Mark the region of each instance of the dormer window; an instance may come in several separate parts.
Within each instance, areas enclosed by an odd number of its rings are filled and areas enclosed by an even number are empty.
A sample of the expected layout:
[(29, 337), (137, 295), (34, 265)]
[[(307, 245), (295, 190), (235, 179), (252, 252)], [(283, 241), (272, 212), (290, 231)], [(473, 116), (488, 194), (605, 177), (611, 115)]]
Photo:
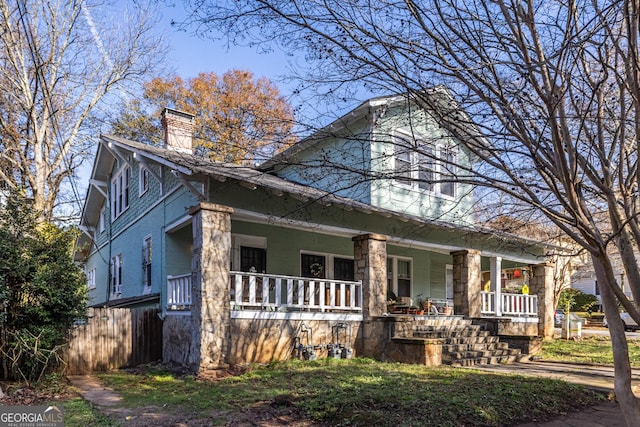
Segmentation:
[(399, 181), (411, 185), (412, 172), (411, 167), (412, 162), (411, 160), (413, 148), (409, 141), (403, 138), (397, 138), (396, 142), (394, 145), (394, 165), (395, 179)]
[(455, 196), (455, 181), (454, 181), (456, 174), (456, 156), (452, 148), (441, 147), (439, 159), (440, 159), (439, 172), (441, 182), (440, 183), (440, 193), (443, 195), (453, 197)]
[(402, 132), (396, 132), (393, 138), (394, 166), (394, 180), (400, 184), (412, 187), (417, 187), (420, 191), (448, 197), (455, 197), (455, 174), (456, 153), (454, 149), (446, 146), (411, 138), (409, 134)]

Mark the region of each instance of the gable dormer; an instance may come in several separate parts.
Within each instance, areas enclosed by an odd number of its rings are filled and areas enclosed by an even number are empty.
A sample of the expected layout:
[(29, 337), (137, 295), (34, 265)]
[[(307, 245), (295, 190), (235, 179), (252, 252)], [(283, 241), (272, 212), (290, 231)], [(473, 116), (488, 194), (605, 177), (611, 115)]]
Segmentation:
[(473, 158), (459, 141), (440, 127), (434, 115), (402, 96), (373, 98), (259, 167), (288, 180), (310, 186), (377, 207), (412, 216), (460, 224), (470, 224), (472, 220), (473, 192), (471, 186), (459, 182), (459, 171), (468, 168)]

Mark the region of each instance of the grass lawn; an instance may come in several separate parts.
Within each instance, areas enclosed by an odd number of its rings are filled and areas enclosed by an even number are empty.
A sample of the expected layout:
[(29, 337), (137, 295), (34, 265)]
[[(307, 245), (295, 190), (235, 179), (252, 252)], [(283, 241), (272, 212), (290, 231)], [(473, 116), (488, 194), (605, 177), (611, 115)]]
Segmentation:
[[(603, 336), (588, 336), (576, 341), (570, 340), (556, 339), (544, 342), (543, 346), (543, 350), (540, 356), (545, 360), (551, 360), (576, 363), (607, 364), (613, 364), (613, 356), (610, 338)], [(640, 340), (631, 338), (628, 342), (631, 365), (636, 368), (640, 368)]]
[[(548, 379), (492, 374), (473, 370), (384, 363), (363, 359), (343, 360), (324, 359), (311, 362), (292, 361), (256, 368), (242, 375), (213, 381), (199, 381), (190, 376), (175, 375), (156, 366), (148, 366), (133, 372), (122, 371), (100, 374), (103, 381), (122, 395), (127, 406), (134, 409), (144, 407), (209, 425), (229, 425), (241, 421), (257, 422), (262, 419), (274, 419), (284, 414), (292, 420), (308, 420), (315, 425), (390, 426), (435, 425), (450, 426), (461, 425), (490, 426), (511, 425), (536, 420), (542, 420), (598, 402), (605, 398), (582, 387)], [(560, 339), (544, 342), (541, 357), (545, 360), (585, 363), (612, 364), (611, 342), (608, 337), (592, 336), (577, 341)], [(116, 422), (101, 414), (79, 397), (63, 401), (66, 426), (116, 427)], [(640, 340), (629, 340), (632, 365), (640, 368)]]
[[(64, 423), (65, 427), (114, 427), (118, 425), (115, 421), (102, 414), (91, 406), (87, 401), (79, 397), (74, 398), (61, 403), (64, 408)], [(60, 404), (60, 402), (55, 402), (55, 404)]]
[(249, 410), (257, 415), (276, 412), (297, 414), (298, 418), (310, 420), (315, 424), (365, 426), (435, 425), (444, 426), (468, 425), (481, 426), (499, 426), (544, 419), (598, 402), (605, 397), (581, 387), (555, 380), (486, 373), (474, 370), (385, 363), (364, 359), (343, 360), (324, 359), (316, 361), (295, 361), (258, 368), (239, 376), (213, 381), (198, 381), (189, 376), (178, 377), (164, 371), (150, 369), (133, 374), (122, 371), (100, 375), (105, 384), (123, 395), (124, 401), (130, 407), (154, 406), (170, 413), (178, 413), (209, 420), (212, 425), (232, 423), (236, 413)]

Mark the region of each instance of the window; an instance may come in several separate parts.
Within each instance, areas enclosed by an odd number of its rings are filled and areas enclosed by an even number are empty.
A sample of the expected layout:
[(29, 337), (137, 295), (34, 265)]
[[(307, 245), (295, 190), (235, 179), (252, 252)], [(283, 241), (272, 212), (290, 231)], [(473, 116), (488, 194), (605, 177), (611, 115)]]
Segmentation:
[(412, 142), (412, 138), (406, 133), (399, 132), (394, 135), (393, 141), (394, 163), (394, 179), (401, 184), (412, 186), (416, 185), (420, 190), (450, 197), (455, 197), (456, 155), (455, 149), (421, 141)]
[(302, 253), (301, 256), (301, 277), (326, 278), (326, 257), (323, 255), (306, 254)]
[(247, 272), (266, 273), (266, 250), (263, 248), (257, 248), (244, 246), (240, 246), (240, 271)]
[(434, 185), (436, 165), (433, 146), (428, 145), (422, 145), (419, 150), (418, 155), (419, 160), (418, 165), (418, 185), (420, 189), (428, 191), (434, 191)]
[(355, 281), (355, 267), (353, 259), (340, 257), (330, 254), (301, 253), (301, 271), (300, 275), (303, 277), (318, 278), (324, 278), (348, 281)]
[(88, 289), (95, 289), (96, 287), (96, 281), (95, 283), (96, 277), (96, 269), (94, 268), (92, 269), (91, 269), (86, 272), (87, 286)]
[(397, 138), (394, 144), (394, 165), (395, 179), (398, 181), (409, 184), (411, 183), (411, 156), (412, 148), (408, 141), (402, 138)]
[(412, 289), (412, 263), (410, 259), (405, 259), (392, 257), (387, 259), (388, 292), (393, 292), (398, 297), (411, 297)]
[(112, 219), (114, 219), (121, 215), (129, 206), (129, 191), (130, 171), (130, 167), (124, 167), (112, 178), (111, 191)]
[(139, 167), (139, 196), (141, 196), (148, 191), (149, 187), (149, 183), (150, 175), (149, 170), (145, 167), (141, 165)]
[(453, 197), (455, 196), (455, 188), (454, 179), (456, 174), (455, 171), (455, 156), (453, 151), (449, 148), (441, 148), (440, 153), (440, 178), (442, 182), (440, 184), (440, 194)]
[(111, 294), (120, 294), (122, 290), (122, 271), (123, 263), (122, 256), (123, 255), (119, 254), (111, 258), (110, 266), (110, 270)]
[(143, 285), (146, 287), (152, 287), (152, 241), (151, 236), (146, 236), (143, 241), (142, 256), (142, 261)]
[(595, 282), (595, 295), (598, 296), (600, 295), (600, 291), (597, 279)]
[(260, 236), (244, 235), (235, 233), (232, 237), (231, 269), (244, 272), (267, 273), (267, 238)]
[(454, 285), (453, 266), (449, 264), (447, 264), (445, 268), (446, 268), (445, 277), (445, 287), (446, 291), (445, 295), (446, 299), (451, 300), (453, 300), (454, 296)]
[(339, 258), (335, 257), (334, 260), (334, 267), (333, 278), (340, 280), (355, 281), (354, 268), (354, 261), (351, 259)]

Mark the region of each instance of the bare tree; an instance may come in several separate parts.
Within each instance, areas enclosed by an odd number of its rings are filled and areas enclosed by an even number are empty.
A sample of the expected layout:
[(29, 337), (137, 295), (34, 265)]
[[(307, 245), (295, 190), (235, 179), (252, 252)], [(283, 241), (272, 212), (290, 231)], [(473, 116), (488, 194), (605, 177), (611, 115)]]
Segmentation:
[[(622, 260), (635, 301), (640, 301), (638, 194), (640, 183), (638, 160), (640, 127), (639, 0), (623, 0), (618, 2), (493, 0), (483, 2), (459, 0), (394, 1), (272, 0), (215, 1), (192, 0), (193, 20), (207, 28), (222, 29), (234, 43), (266, 43), (277, 41), (290, 50), (304, 51), (309, 64), (307, 84), (321, 92), (347, 94), (358, 88), (406, 93), (432, 113), (449, 132), (457, 136), (483, 163), (472, 171), (454, 167), (456, 179), (479, 187), (493, 188), (537, 210), (588, 252), (594, 265), (613, 344), (616, 394), (629, 426), (640, 423), (640, 405), (631, 390), (629, 355), (623, 324), (616, 309), (618, 302), (639, 322), (640, 312), (625, 296), (615, 280), (609, 248), (614, 248)], [(469, 136), (468, 128), (478, 128), (477, 136)]]
[(88, 155), (99, 131), (96, 110), (107, 98), (121, 95), (125, 84), (134, 84), (138, 78), (144, 78), (161, 61), (163, 52), (162, 43), (150, 32), (155, 20), (153, 13), (138, 2), (135, 8), (128, 9), (121, 4), (117, 7), (105, 1), (57, 0), (1, 0), (0, 8), (3, 24), (0, 39), (0, 186), (24, 191), (34, 202), (34, 208), (46, 219), (50, 219), (65, 200), (63, 193), (66, 183), (73, 179), (80, 164)]

